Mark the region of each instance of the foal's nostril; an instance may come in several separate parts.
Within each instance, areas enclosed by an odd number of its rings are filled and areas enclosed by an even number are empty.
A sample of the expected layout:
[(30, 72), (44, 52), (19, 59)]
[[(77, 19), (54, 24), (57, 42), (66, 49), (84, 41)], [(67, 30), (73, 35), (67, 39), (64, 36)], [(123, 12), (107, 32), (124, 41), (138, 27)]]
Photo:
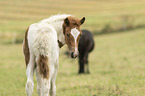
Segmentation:
[(78, 55), (75, 55), (74, 58), (78, 57)]
[(74, 58), (74, 54), (73, 56), (74, 52), (71, 53), (71, 58)]

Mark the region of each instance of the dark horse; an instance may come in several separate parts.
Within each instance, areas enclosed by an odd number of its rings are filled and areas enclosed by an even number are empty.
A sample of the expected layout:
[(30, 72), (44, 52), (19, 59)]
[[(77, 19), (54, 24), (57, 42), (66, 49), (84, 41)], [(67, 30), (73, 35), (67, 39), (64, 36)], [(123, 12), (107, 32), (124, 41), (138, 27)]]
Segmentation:
[(78, 48), (79, 52), (79, 75), (81, 73), (85, 73), (85, 72), (89, 73), (88, 60), (88, 56), (89, 52), (91, 52), (94, 48), (94, 42), (93, 37), (90, 31), (86, 30), (82, 30), (82, 35), (80, 39)]

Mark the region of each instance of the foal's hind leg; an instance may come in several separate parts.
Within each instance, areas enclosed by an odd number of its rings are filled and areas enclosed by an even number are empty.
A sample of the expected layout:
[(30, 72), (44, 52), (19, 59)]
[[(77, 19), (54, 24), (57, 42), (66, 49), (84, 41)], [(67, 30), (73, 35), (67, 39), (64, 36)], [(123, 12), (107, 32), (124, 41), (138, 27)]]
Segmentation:
[(38, 67), (38, 65), (35, 72), (36, 73), (37, 83), (37, 91), (39, 96), (49, 96), (50, 84), (50, 78), (46, 79), (48, 78), (44, 78), (42, 74), (40, 74)]
[(56, 96), (56, 87), (55, 82), (56, 78), (59, 65), (59, 60), (57, 60), (57, 62), (55, 66), (53, 75), (52, 76), (51, 83), (50, 96)]
[[(44, 58), (43, 59), (43, 55), (42, 57), (38, 59), (39, 58), (36, 59), (37, 65), (37, 67), (35, 71), (37, 80), (37, 89), (39, 96), (48, 96), (49, 95), (50, 85), (50, 81), (52, 76), (51, 75), (51, 71), (50, 70), (48, 71), (49, 70), (45, 71), (47, 70), (43, 67), (45, 66), (46, 67), (45, 63), (46, 64), (49, 65), (49, 64), (46, 58), (48, 57)], [(46, 76), (45, 72), (48, 72), (47, 76), (49, 77), (44, 77)], [(42, 66), (42, 70), (41, 68)]]
[(34, 55), (32, 54), (31, 53), (30, 58), (26, 71), (27, 78), (26, 89), (27, 96), (32, 96), (34, 84), (33, 81), (33, 77), (35, 66), (34, 59)]
[(43, 96), (42, 93), (42, 80), (41, 75), (39, 71), (38, 66), (37, 67), (35, 71), (37, 82), (37, 91), (39, 96)]

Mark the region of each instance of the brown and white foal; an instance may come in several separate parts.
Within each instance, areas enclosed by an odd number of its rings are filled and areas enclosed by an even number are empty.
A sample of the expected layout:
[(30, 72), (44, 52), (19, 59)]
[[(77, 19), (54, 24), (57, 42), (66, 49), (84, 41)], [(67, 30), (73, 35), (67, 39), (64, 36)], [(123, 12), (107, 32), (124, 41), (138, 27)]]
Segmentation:
[(33, 82), (33, 78), (34, 70), (36, 75), (37, 81), (37, 89), (39, 96), (49, 96), (49, 92), (50, 94), (50, 96), (55, 96), (56, 94), (56, 89), (55, 82), (58, 68), (59, 64), (59, 49), (65, 44), (67, 44), (69, 48), (71, 57), (75, 59), (78, 55), (78, 45), (80, 37), (80, 36), (82, 33), (80, 29), (80, 25), (84, 24), (85, 18), (84, 16), (81, 20), (74, 17), (70, 15), (62, 14), (60, 15), (54, 15), (47, 19), (45, 19), (37, 23), (30, 25), (26, 32), (25, 37), (23, 43), (23, 50), (25, 58), (26, 66), (27, 66), (26, 73), (27, 76), (26, 89), (27, 96), (32, 96), (34, 84)]

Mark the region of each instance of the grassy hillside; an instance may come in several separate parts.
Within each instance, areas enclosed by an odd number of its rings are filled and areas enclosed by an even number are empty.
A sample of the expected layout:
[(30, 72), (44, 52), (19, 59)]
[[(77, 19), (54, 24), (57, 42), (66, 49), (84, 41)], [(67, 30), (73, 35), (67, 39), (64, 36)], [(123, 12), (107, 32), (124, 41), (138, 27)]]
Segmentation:
[[(65, 49), (66, 51), (66, 46), (61, 49), (60, 58), (60, 65), (56, 82), (57, 90), (57, 96), (144, 96), (145, 92), (145, 49), (144, 45), (145, 41), (145, 28), (143, 28), (145, 23), (145, 1), (143, 0), (70, 0), (6, 0), (0, 0), (0, 65), (0, 96), (26, 96), (25, 92), (26, 74), (26, 67), (24, 62), (24, 58), (22, 52), (22, 46), (21, 42), (24, 36), (24, 32), (29, 25), (42, 19), (47, 18), (52, 15), (60, 13), (72, 14), (79, 18), (86, 16), (86, 21), (82, 28), (89, 29), (95, 34), (95, 32), (111, 32), (115, 31), (116, 33), (104, 35), (94, 35), (95, 43), (95, 47), (94, 51), (90, 54), (89, 58), (90, 68), (91, 74), (77, 75), (78, 67), (78, 60), (71, 59), (64, 55)], [(37, 86), (36, 79), (34, 76), (34, 82), (35, 84), (33, 96), (37, 96)], [(135, 29), (136, 30), (124, 31), (129, 28)], [(16, 42), (21, 44), (11, 44)], [(137, 26), (140, 29), (136, 29)]]

